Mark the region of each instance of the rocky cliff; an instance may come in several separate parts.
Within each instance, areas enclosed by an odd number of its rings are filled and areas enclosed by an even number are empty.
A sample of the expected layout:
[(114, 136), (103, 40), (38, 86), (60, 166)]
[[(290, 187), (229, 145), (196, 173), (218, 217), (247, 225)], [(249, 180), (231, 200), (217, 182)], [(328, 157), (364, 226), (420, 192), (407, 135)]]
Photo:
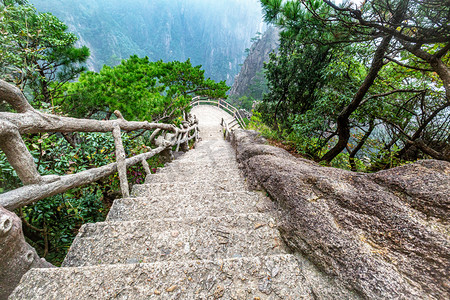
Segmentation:
[(236, 77), (230, 92), (230, 96), (236, 96), (238, 97), (248, 95), (250, 87), (257, 74), (261, 72), (263, 68), (264, 62), (269, 61), (269, 54), (277, 49), (279, 44), (279, 32), (278, 28), (270, 27), (261, 38), (251, 46), (249, 54), (244, 63), (239, 73)]
[(449, 237), (450, 191), (450, 163), (443, 161), (427, 160), (371, 174), (358, 173), (322, 166), (310, 161), (293, 157), (285, 150), (267, 145), (255, 132), (236, 130), (232, 142), (237, 151), (237, 158), (252, 183), (263, 188), (279, 206), (282, 213), (280, 230), (284, 240), (295, 253), (310, 260), (322, 271), (338, 278), (364, 299), (450, 299), (450, 241)]

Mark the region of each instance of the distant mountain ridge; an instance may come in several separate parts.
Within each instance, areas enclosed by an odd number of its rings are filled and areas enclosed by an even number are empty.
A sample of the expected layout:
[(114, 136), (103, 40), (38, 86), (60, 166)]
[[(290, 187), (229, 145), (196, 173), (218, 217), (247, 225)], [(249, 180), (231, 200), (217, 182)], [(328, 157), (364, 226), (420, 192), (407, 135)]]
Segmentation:
[(125, 1), (113, 0), (31, 0), (30, 2), (40, 11), (51, 12), (67, 24), (70, 31), (75, 32), (80, 39), (79, 43), (88, 46), (91, 50), (91, 57), (88, 63), (89, 69), (97, 71), (105, 64), (114, 66), (131, 55), (148, 56), (152, 61), (160, 60), (167, 61), (178, 60), (183, 61), (190, 58), (194, 65), (202, 65), (207, 77), (217, 80), (226, 80), (228, 84), (232, 84), (234, 77), (239, 71), (239, 66), (245, 58), (244, 50), (251, 45), (250, 39), (257, 33), (265, 30), (259, 0), (221, 0), (217, 1), (201, 0), (180, 0), (176, 1), (154, 0), (150, 1), (142, 0)]

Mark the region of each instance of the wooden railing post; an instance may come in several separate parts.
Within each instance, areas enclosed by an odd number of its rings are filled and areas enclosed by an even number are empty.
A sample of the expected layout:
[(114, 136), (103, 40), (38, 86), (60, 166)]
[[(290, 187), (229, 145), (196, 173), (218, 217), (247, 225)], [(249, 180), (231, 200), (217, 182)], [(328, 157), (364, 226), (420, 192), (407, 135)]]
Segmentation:
[(37, 170), (36, 165), (32, 156), (28, 150), (18, 131), (14, 125), (8, 121), (0, 120), (0, 132), (2, 133), (0, 136), (0, 148), (5, 154), (9, 162), (16, 172), (18, 176), (24, 185), (33, 184), (41, 182), (41, 177)]
[[(187, 131), (184, 135), (183, 133), (182, 141), (185, 141), (181, 143), (181, 149), (184, 153), (185, 152), (189, 151), (189, 131)], [(189, 127), (189, 123), (188, 121), (184, 121), (182, 124), (182, 128), (184, 129), (188, 129)], [(185, 117), (185, 120), (189, 119)]]
[(142, 158), (141, 161), (143, 167), (146, 174), (146, 180), (151, 175), (151, 171), (148, 163), (146, 159), (144, 158)]
[(130, 195), (129, 191), (129, 187), (127, 178), (126, 157), (121, 137), (121, 130), (119, 125), (116, 122), (114, 125), (113, 133), (115, 145), (115, 149), (117, 165), (118, 172), (119, 176), (120, 184), (121, 191), (124, 198), (128, 198)]
[(177, 146), (175, 151), (178, 152), (180, 147), (181, 140), (183, 136), (183, 134), (179, 133), (177, 139)]

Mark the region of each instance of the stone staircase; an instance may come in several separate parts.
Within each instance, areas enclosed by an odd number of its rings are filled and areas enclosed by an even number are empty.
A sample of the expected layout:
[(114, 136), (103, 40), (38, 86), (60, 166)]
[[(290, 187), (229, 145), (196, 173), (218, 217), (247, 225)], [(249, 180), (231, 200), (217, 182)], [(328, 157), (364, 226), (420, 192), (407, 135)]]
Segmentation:
[(132, 198), (116, 200), (105, 222), (84, 225), (80, 230), (61, 268), (45, 269), (31, 269), (24, 278), (9, 299), (243, 299), (311, 299), (316, 298), (296, 258), (287, 252), (277, 230), (274, 215), (269, 213), (271, 203), (265, 196), (247, 190), (246, 184), (237, 167), (234, 152), (229, 143), (223, 140), (219, 124), (222, 112), (216, 108), (199, 106), (193, 110), (200, 120), (201, 140), (196, 149), (188, 152), (156, 173), (147, 177), (145, 184), (133, 186)]

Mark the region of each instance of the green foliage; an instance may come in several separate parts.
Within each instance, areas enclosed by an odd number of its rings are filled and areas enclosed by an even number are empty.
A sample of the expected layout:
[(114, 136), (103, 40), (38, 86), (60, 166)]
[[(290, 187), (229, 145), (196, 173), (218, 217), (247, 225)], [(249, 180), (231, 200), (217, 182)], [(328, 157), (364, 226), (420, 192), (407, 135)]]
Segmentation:
[(259, 131), (262, 135), (265, 138), (278, 140), (283, 138), (279, 133), (268, 126), (264, 123), (262, 118), (262, 114), (256, 111), (254, 111), (252, 116), (248, 124), (247, 128), (250, 130), (254, 130)]
[(74, 46), (78, 39), (73, 33), (67, 32), (67, 26), (50, 13), (39, 13), (31, 5), (11, 5), (0, 7), (0, 33), (0, 69), (2, 73), (1, 78), (13, 82), (21, 88), (30, 87), (33, 92), (33, 99), (49, 103), (61, 95), (61, 85), (76, 78), (85, 69), (82, 65), (89, 56), (89, 49), (85, 47), (78, 48)]
[(243, 96), (238, 98), (234, 96), (230, 96), (227, 100), (230, 104), (239, 109), (244, 109), (250, 112), (251, 111), (252, 111), (254, 101), (257, 101), (252, 97)]
[[(449, 109), (442, 78), (430, 70), (426, 62), (394, 43), (385, 55), (390, 58), (377, 74), (376, 78), (362, 101), (352, 108), (349, 117), (344, 114), (354, 100), (361, 86), (365, 83), (379, 40), (375, 35), (377, 29), (358, 25), (357, 14), (348, 13), (352, 9), (339, 11), (328, 4), (318, 0), (296, 1), (261, 0), (266, 21), (282, 28), (278, 55), (272, 54), (270, 62), (265, 65), (269, 91), (257, 108), (261, 120), (279, 133), (279, 137), (294, 143), (299, 152), (318, 161), (341, 139), (342, 128), (337, 127), (347, 117), (350, 137), (346, 142), (346, 147), (330, 164), (334, 166), (371, 171), (382, 168), (396, 166), (410, 160), (428, 157), (416, 149), (411, 150), (411, 141), (420, 138), (437, 151), (449, 151), (448, 138), (450, 130)], [(418, 28), (414, 30), (402, 24), (411, 37), (421, 36), (427, 40), (426, 32), (436, 40), (444, 39), (449, 30), (438, 26), (447, 16), (448, 9), (437, 6), (426, 7), (436, 15), (431, 20), (428, 13), (413, 11), (427, 4), (412, 0), (408, 5), (408, 17)], [(398, 6), (397, 0), (365, 1), (360, 9), (365, 18), (372, 18), (375, 25), (380, 14), (391, 17), (393, 8)], [(444, 53), (443, 61), (449, 62), (450, 54), (445, 49), (445, 43), (432, 43), (420, 47), (429, 54)], [(354, 167), (349, 164), (350, 160), (356, 161)], [(387, 63), (395, 60), (401, 63)]]
[(224, 82), (216, 83), (212, 80), (204, 78), (204, 72), (200, 66), (192, 67), (190, 60), (183, 62), (171, 62), (165, 63), (161, 61), (150, 62), (148, 57), (140, 58), (132, 55), (128, 60), (123, 60), (121, 64), (115, 67), (104, 66), (99, 73), (91, 72), (82, 73), (78, 81), (68, 85), (67, 92), (68, 97), (60, 103), (63, 110), (77, 117), (85, 117), (99, 112), (110, 113), (116, 110), (121, 111), (125, 118), (131, 120), (169, 120), (181, 115), (182, 110), (187, 109), (193, 95), (205, 95), (215, 98), (224, 97), (228, 88)]
[(268, 83), (269, 91), (264, 97), (263, 101), (259, 109), (265, 112), (267, 122), (271, 122), (271, 125), (285, 129), (289, 128), (288, 120), (290, 115), (302, 114), (312, 108), (318, 97), (317, 91), (321, 89), (325, 82), (324, 70), (329, 63), (330, 57), (330, 47), (324, 47), (304, 46), (289, 38), (282, 37), (278, 56), (272, 52), (270, 62), (265, 65)]
[[(22, 216), (29, 225), (24, 225), (27, 232), (34, 232), (34, 234), (28, 234), (28, 236), (40, 236), (40, 238), (29, 239), (31, 243), (40, 253), (43, 257), (45, 255), (47, 260), (57, 265), (61, 264), (75, 236), (82, 224), (104, 221), (106, 209), (104, 204), (101, 200), (102, 195), (96, 186), (77, 189), (68, 193), (51, 197), (34, 205), (21, 208)], [(32, 230), (33, 228), (39, 229), (43, 231)]]

